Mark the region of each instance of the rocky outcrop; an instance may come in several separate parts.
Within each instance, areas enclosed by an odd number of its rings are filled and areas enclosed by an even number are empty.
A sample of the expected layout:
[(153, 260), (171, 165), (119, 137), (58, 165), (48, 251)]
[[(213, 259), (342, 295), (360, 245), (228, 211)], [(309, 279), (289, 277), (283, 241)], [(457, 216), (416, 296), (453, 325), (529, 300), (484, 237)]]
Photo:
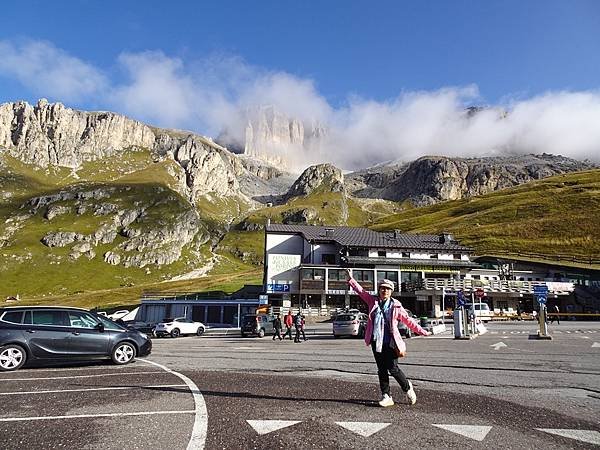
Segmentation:
[(70, 109), (59, 103), (50, 104), (42, 98), (34, 107), (25, 102), (0, 104), (0, 147), (6, 148), (10, 155), (24, 162), (44, 167), (53, 165), (76, 168), (83, 162), (96, 160), (112, 156), (125, 149), (132, 147), (152, 148), (155, 138), (154, 134), (150, 128), (142, 123), (117, 114), (106, 112), (89, 113)]
[(245, 130), (225, 130), (219, 139), (229, 147), (237, 149), (245, 155), (263, 160), (281, 167), (296, 167), (298, 163), (305, 162), (298, 160), (297, 155), (307, 153), (317, 153), (320, 149), (324, 138), (327, 134), (327, 129), (317, 121), (313, 120), (306, 121), (291, 117), (271, 105), (261, 106), (244, 111), (242, 123), (245, 123)]
[(306, 196), (316, 191), (325, 192), (338, 192), (345, 193), (344, 181), (344, 177), (341, 170), (330, 164), (320, 164), (309, 167), (305, 170), (296, 181), (289, 190), (286, 196), (287, 199), (302, 196)]
[(45, 168), (55, 166), (77, 168), (86, 162), (115, 157), (130, 149), (149, 149), (157, 159), (170, 158), (182, 168), (185, 174), (180, 193), (193, 202), (200, 196), (211, 193), (223, 196), (242, 195), (238, 178), (242, 175), (270, 179), (281, 173), (268, 166), (264, 169), (257, 160), (253, 165), (247, 164), (249, 170), (230, 152), (208, 138), (190, 133), (152, 128), (144, 124), (121, 115), (108, 112), (89, 112), (73, 110), (59, 103), (51, 104), (41, 99), (34, 107), (25, 102), (0, 104), (0, 152), (4, 152), (25, 163)]
[(487, 193), (558, 174), (594, 168), (593, 164), (559, 156), (544, 154), (542, 155), (518, 155), (507, 157), (473, 158), (423, 157), (409, 164), (377, 167), (351, 174), (347, 178), (347, 184), (354, 196), (371, 198), (380, 198), (396, 201), (409, 200), (418, 207), (448, 200), (454, 200)]

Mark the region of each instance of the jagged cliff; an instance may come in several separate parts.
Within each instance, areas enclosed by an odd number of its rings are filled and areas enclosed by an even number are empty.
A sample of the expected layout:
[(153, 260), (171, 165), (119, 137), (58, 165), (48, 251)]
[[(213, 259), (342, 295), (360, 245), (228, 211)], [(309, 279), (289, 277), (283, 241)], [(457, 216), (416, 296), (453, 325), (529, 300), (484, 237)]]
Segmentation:
[(591, 169), (597, 166), (591, 163), (582, 162), (556, 155), (542, 154), (544, 155), (518, 155), (502, 157), (474, 158), (457, 158), (426, 156), (407, 164), (395, 164), (379, 166), (350, 174), (346, 178), (349, 191), (355, 196), (369, 198), (380, 198), (395, 201), (410, 201), (418, 207), (444, 201), (485, 194), (496, 190), (503, 189), (558, 174)]

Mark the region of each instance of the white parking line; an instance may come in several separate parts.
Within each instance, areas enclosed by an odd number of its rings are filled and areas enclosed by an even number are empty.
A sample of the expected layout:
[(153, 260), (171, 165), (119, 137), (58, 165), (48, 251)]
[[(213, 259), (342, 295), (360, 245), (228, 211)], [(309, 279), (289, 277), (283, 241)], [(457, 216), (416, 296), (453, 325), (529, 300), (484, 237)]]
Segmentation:
[(174, 371), (165, 366), (155, 362), (147, 360), (140, 360), (161, 368), (168, 372), (177, 376), (186, 383), (192, 394), (195, 402), (195, 419), (190, 440), (187, 447), (188, 450), (203, 450), (205, 445), (207, 434), (208, 415), (205, 401), (197, 385), (190, 379), (184, 375)]
[(176, 410), (178, 411), (152, 411), (125, 413), (115, 413), (93, 414), (76, 415), (54, 416), (37, 416), (31, 417), (9, 418), (0, 418), (0, 422), (13, 422), (28, 421), (51, 420), (67, 419), (86, 418), (109, 417), (139, 416), (174, 414), (192, 414), (196, 412), (195, 410), (186, 410), (182, 411)]
[(76, 375), (57, 377), (43, 377), (21, 378), (0, 378), (0, 382), (13, 381), (31, 381), (54, 380), (64, 379), (81, 378), (92, 378), (99, 377), (116, 376), (133, 375), (148, 374), (165, 373), (162, 371), (147, 371), (145, 372), (135, 372), (113, 373), (104, 374), (86, 375)]
[(78, 389), (52, 390), (29, 391), (25, 392), (24, 391), (14, 392), (4, 392), (0, 393), (0, 396), (13, 395), (27, 395), (42, 394), (59, 393), (78, 392), (99, 391), (120, 390), (124, 390), (144, 388), (162, 388), (183, 387), (188, 386), (185, 384), (174, 384), (170, 385), (153, 385), (139, 386), (117, 387), (104, 387), (100, 388)]

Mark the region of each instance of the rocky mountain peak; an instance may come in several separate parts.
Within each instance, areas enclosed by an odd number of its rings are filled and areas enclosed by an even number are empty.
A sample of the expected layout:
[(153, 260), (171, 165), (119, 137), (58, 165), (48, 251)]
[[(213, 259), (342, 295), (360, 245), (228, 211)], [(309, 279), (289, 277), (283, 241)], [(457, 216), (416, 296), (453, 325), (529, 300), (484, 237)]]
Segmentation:
[(285, 197), (289, 198), (301, 196), (306, 196), (316, 191), (321, 190), (328, 192), (340, 192), (345, 193), (344, 178), (342, 171), (331, 164), (326, 163), (312, 166), (306, 169), (294, 183)]

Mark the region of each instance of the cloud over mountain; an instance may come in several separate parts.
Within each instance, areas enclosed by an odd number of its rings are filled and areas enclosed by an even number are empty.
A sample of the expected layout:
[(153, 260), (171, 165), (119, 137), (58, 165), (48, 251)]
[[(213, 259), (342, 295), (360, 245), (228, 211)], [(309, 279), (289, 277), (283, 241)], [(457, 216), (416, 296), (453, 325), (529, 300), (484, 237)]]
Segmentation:
[(110, 109), (159, 126), (186, 129), (216, 137), (223, 129), (243, 147), (246, 112), (257, 105), (271, 105), (288, 116), (304, 121), (318, 121), (329, 130), (318, 150), (301, 158), (304, 163), (329, 162), (348, 169), (367, 166), (388, 160), (411, 160), (426, 154), (453, 156), (476, 156), (512, 153), (554, 153), (581, 159), (600, 161), (600, 91), (572, 92), (550, 92), (524, 99), (509, 99), (497, 105), (490, 105), (471, 114), (466, 111), (467, 106), (486, 104), (476, 85), (444, 88), (435, 91), (401, 92), (397, 97), (382, 101), (350, 96), (342, 105), (333, 105), (320, 93), (314, 81), (283, 72), (271, 71), (250, 65), (239, 58), (221, 55), (191, 61), (156, 51), (121, 53), (111, 69), (103, 69), (70, 54), (48, 42), (0, 40), (0, 76), (22, 83), (32, 95), (73, 103), (76, 107)]

